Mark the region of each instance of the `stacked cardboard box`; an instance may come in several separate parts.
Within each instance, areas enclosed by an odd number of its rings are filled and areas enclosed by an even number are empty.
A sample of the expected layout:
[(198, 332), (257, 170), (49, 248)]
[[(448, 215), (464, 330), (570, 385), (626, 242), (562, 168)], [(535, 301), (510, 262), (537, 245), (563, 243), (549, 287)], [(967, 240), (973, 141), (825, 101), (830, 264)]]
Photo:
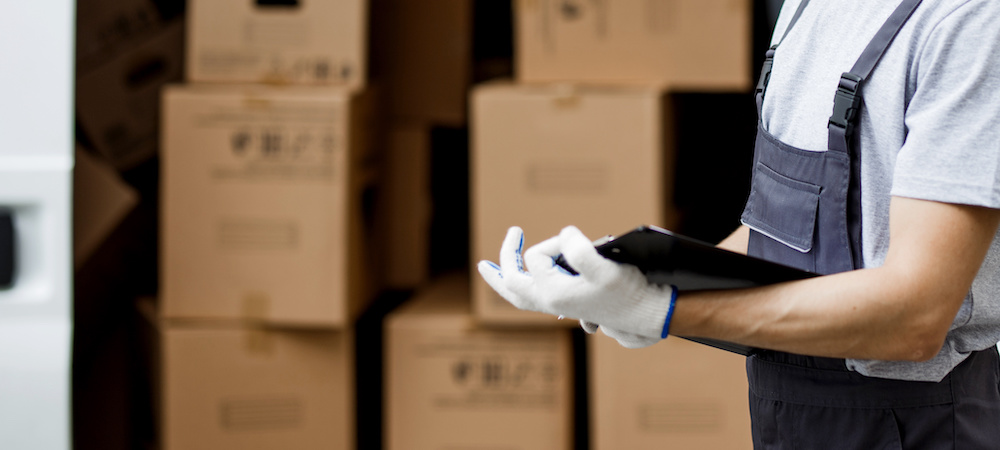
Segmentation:
[(348, 330), (289, 330), (247, 325), (230, 321), (204, 320), (168, 321), (158, 318), (151, 302), (142, 302), (140, 306), (147, 321), (143, 335), (147, 347), (155, 350), (149, 355), (152, 384), (156, 392), (154, 400), (161, 449), (354, 449), (354, 335)]
[(170, 86), (162, 92), (161, 220), (161, 261), (160, 294), (153, 323), (157, 334), (160, 444), (162, 449), (279, 448), (349, 449), (355, 446), (354, 323), (373, 297), (377, 286), (365, 200), (378, 175), (372, 141), (376, 101), (366, 84), (367, 2), (363, 0), (264, 1), (196, 0), (188, 4), (187, 85)]
[(156, 30), (162, 25), (162, 17), (152, 0), (77, 0), (76, 46), (76, 64), (78, 72), (85, 72), (94, 66), (98, 66), (108, 59), (116, 55), (124, 48), (130, 47), (132, 43), (149, 35), (156, 34)]
[[(751, 87), (750, 48), (751, 1), (747, 0), (636, 0), (596, 1), (514, 0), (516, 83), (494, 83), (476, 87), (471, 94), (472, 265), (474, 315), (481, 324), (552, 326), (559, 323), (552, 317), (517, 310), (497, 296), (474, 272), (479, 259), (495, 260), (505, 232), (512, 225), (522, 226), (526, 234), (525, 248), (558, 233), (563, 226), (575, 225), (591, 238), (620, 234), (645, 223), (673, 229), (680, 221), (673, 202), (675, 148), (671, 94), (677, 92), (743, 92)], [(589, 340), (592, 443), (598, 448), (725, 448), (734, 442), (750, 442), (736, 404), (746, 405), (742, 371), (716, 349), (690, 349), (670, 340), (643, 352), (631, 353), (603, 335)], [(721, 374), (718, 383), (690, 381), (717, 370)], [(686, 364), (691, 370), (663, 371), (657, 364)], [(666, 389), (661, 376), (684, 388)], [(635, 388), (639, 393), (622, 392), (622, 383)]]
[(615, 341), (603, 335), (593, 335), (588, 338), (588, 362), (591, 386), (590, 407), (592, 448), (602, 450), (629, 448), (693, 448), (711, 450), (752, 449), (744, 357), (674, 337), (644, 349), (624, 349)]
[(75, 154), (73, 194), (74, 198), (73, 219), (74, 227), (73, 231), (74, 265), (77, 269), (90, 258), (100, 245), (136, 205), (138, 201), (138, 194), (135, 189), (123, 182), (113, 168), (96, 157), (78, 147)]
[(90, 149), (101, 155), (103, 160), (121, 170), (128, 170), (151, 159), (157, 152), (158, 134), (159, 90), (163, 85), (181, 80), (183, 63), (184, 19), (163, 16), (151, 0), (80, 0), (78, 8), (80, 12), (77, 20), (76, 103), (78, 123)]
[(374, 177), (368, 164), (365, 120), (367, 98), (345, 87), (273, 87), (261, 85), (191, 85), (173, 87), (165, 91), (162, 224), (163, 238), (161, 313), (167, 319), (208, 318), (251, 320), (274, 324), (331, 327), (349, 326), (371, 295), (372, 285), (367, 268), (361, 196)]
[(386, 376), (385, 381), (385, 448), (392, 450), (425, 450), (451, 448), (501, 448), (515, 450), (567, 450), (572, 448), (573, 367), (570, 355), (570, 332), (565, 329), (486, 329), (476, 324), (470, 309), (468, 280), (463, 276), (435, 281), (408, 303), (388, 316), (385, 331)]
[(357, 87), (364, 87), (367, 76), (366, 64), (367, 46), (366, 38), (368, 3), (363, 0), (334, 1), (330, 0), (301, 1), (297, 0), (196, 0), (190, 2), (188, 13), (190, 31), (187, 41), (187, 80), (194, 82), (221, 82), (225, 83), (258, 82), (308, 84), (339, 84)]
[[(467, 219), (467, 201), (453, 201), (466, 194), (466, 159), (467, 98), (473, 71), (472, 40), (473, 1), (467, 0), (416, 2), (404, 0), (373, 0), (373, 77), (382, 82), (383, 106), (388, 127), (385, 137), (383, 203), (384, 269), (388, 287), (417, 290), (417, 297), (387, 318), (384, 327), (385, 356), (383, 430), (385, 449), (491, 448), (568, 450), (573, 447), (573, 372), (570, 333), (568, 329), (483, 328), (472, 315), (469, 277), (434, 279), (451, 249), (468, 246), (461, 234), (440, 233), (442, 228), (462, 228)], [(468, 254), (460, 249), (458, 263), (464, 267)], [(441, 192), (452, 181), (456, 192)], [(440, 225), (450, 219), (462, 225)], [(461, 136), (460, 142), (448, 141), (451, 136)]]
[(516, 44), (515, 62), (518, 79), (523, 82), (628, 83), (664, 83), (673, 91), (742, 91), (750, 88), (752, 72), (750, 68), (751, 0), (632, 0), (596, 1), (515, 0)]

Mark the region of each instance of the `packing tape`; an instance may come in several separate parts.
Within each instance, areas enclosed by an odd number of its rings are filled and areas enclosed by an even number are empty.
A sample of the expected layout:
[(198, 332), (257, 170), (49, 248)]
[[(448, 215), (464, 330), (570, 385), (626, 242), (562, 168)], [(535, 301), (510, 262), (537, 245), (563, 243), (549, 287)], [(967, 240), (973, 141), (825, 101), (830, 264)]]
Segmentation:
[(580, 97), (578, 92), (576, 86), (568, 83), (561, 83), (553, 85), (553, 99), (554, 103), (557, 107), (570, 108), (575, 107), (579, 102)]
[(274, 340), (272, 334), (264, 325), (269, 315), (270, 305), (270, 298), (268, 294), (258, 291), (252, 291), (244, 294), (242, 304), (243, 319), (247, 328), (245, 335), (244, 348), (248, 353), (259, 356), (272, 354), (274, 350)]
[(274, 351), (274, 339), (271, 332), (265, 328), (257, 327), (249, 327), (245, 333), (244, 344), (244, 348), (247, 353), (258, 356), (262, 356), (271, 355)]

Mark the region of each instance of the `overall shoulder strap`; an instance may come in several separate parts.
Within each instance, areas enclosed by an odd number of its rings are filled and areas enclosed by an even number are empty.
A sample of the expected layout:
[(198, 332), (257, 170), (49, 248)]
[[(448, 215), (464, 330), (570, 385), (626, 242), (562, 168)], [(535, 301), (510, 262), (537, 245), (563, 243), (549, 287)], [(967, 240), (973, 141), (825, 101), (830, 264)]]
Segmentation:
[(788, 35), (802, 14), (805, 8), (808, 4), (810, 0), (802, 0), (791, 19), (782, 36), (777, 43), (771, 46), (765, 54), (765, 58), (755, 91), (755, 96), (757, 101), (758, 113), (762, 105), (763, 97), (770, 77), (775, 51), (780, 44)]
[(828, 146), (830, 150), (848, 152), (849, 143), (859, 116), (859, 110), (862, 99), (861, 89), (864, 82), (870, 75), (881, 58), (900, 30), (921, 2), (921, 0), (903, 0), (875, 35), (850, 71), (842, 74), (834, 100), (833, 113), (828, 123), (829, 135)]
[(861, 192), (861, 157), (856, 144), (852, 145), (856, 140), (854, 134), (862, 101), (862, 86), (900, 30), (922, 0), (903, 0), (875, 35), (850, 71), (843, 74), (835, 95), (833, 113), (828, 124), (828, 150), (840, 152), (849, 155), (850, 165), (850, 174), (848, 192), (848, 209), (847, 213), (848, 231), (851, 241), (851, 251), (854, 268), (863, 268)]

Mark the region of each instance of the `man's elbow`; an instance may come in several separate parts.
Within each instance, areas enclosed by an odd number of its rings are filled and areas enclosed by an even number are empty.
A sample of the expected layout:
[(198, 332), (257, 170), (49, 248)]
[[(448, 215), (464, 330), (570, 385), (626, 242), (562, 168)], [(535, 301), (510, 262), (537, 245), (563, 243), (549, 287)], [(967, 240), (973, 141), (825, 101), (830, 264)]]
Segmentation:
[[(893, 302), (894, 308), (884, 316), (892, 318), (883, 323), (889, 333), (883, 336), (891, 349), (892, 357), (885, 359), (919, 362), (925, 362), (938, 355), (945, 343), (946, 338), (965, 296), (963, 291), (945, 292), (933, 291), (925, 286), (915, 290), (921, 293), (913, 296), (900, 295), (907, 301)], [(897, 285), (906, 285), (901, 280)]]
[(897, 357), (893, 359), (916, 362), (925, 362), (939, 354), (944, 344), (950, 323), (943, 326), (938, 323), (930, 323), (924, 322), (913, 325), (908, 332), (901, 333), (897, 342)]
[(918, 343), (910, 346), (900, 359), (905, 361), (920, 362), (924, 362), (930, 360), (938, 354), (943, 346), (943, 340), (936, 342), (931, 341)]

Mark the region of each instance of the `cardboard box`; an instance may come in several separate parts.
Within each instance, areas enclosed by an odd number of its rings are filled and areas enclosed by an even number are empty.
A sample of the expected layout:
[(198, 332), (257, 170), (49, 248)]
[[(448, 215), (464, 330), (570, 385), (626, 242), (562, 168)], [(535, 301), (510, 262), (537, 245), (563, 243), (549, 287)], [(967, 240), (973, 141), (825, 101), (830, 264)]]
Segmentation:
[[(482, 280), (475, 268), (478, 261), (485, 259), (498, 262), (499, 249), (508, 227), (516, 225), (525, 230), (526, 248), (557, 234), (564, 226), (575, 225), (593, 240), (611, 234), (621, 234), (645, 223), (671, 228), (676, 218), (672, 205), (673, 176), (672, 117), (667, 97), (661, 89), (648, 87), (573, 87), (569, 86), (488, 84), (478, 87), (472, 97), (473, 119), (471, 159), (471, 178), (473, 302), (476, 317), (485, 323), (506, 324), (555, 324), (555, 316), (518, 310), (500, 297)], [(568, 320), (561, 323), (575, 325), (575, 321)]]
[(78, 147), (75, 153), (75, 162), (73, 176), (73, 229), (74, 267), (79, 268), (137, 204), (139, 200), (139, 196), (135, 189), (123, 182), (115, 170), (108, 164)]
[(472, 32), (473, 0), (437, 0), (429, 2), (417, 2), (410, 0), (372, 0), (372, 43), (373, 70), (385, 88), (387, 104), (386, 113), (394, 119), (429, 122), (441, 125), (462, 126), (466, 123), (467, 95), (472, 75)]
[(610, 338), (600, 333), (588, 337), (591, 433), (591, 443), (594, 450), (665, 448), (717, 450), (752, 449), (752, 444), (747, 394), (745, 357), (673, 337), (644, 349), (626, 349)]
[(524, 82), (566, 81), (600, 83), (658, 82), (667, 84), (673, 90), (708, 91), (744, 91), (750, 88), (754, 74), (751, 66), (752, 0), (617, 0), (611, 1), (515, 0), (515, 66), (518, 79)]
[(384, 167), (382, 171), (379, 191), (378, 218), (379, 224), (382, 282), (386, 287), (396, 289), (413, 289), (428, 281), (430, 270), (430, 229), (432, 212), (431, 197), (431, 145), (430, 128), (417, 124), (397, 123), (389, 126), (385, 138)]
[(124, 48), (132, 46), (135, 40), (142, 40), (161, 27), (161, 16), (152, 0), (78, 0), (76, 8), (76, 69), (79, 74), (87, 73), (91, 68), (98, 66)]
[(564, 329), (532, 330), (489, 330), (478, 328), (470, 313), (467, 280), (451, 280), (434, 285), (388, 317), (386, 325), (385, 445), (388, 450), (418, 450), (472, 448), (522, 450), (564, 450), (572, 447), (572, 371), (570, 333)]
[(152, 157), (157, 153), (159, 136), (160, 91), (168, 83), (180, 81), (182, 76), (184, 27), (183, 20), (178, 19), (151, 36), (119, 54), (104, 64), (79, 76), (76, 85), (76, 100), (77, 118), (83, 131), (92, 143), (95, 149), (120, 169), (127, 169)]
[(193, 82), (254, 82), (308, 84), (341, 84), (356, 87), (363, 86), (366, 78), (367, 38), (367, 0), (193, 0), (188, 3), (187, 80)]
[(234, 322), (190, 321), (184, 322), (154, 321), (153, 385), (157, 390), (155, 403), (161, 450), (277, 449), (281, 448), (343, 450), (355, 448), (354, 344), (353, 331), (287, 330), (243, 326)]
[(368, 137), (372, 116), (370, 96), (347, 88), (204, 85), (171, 87), (165, 90), (162, 171), (162, 245), (161, 312), (165, 318), (236, 318), (277, 324), (332, 327), (349, 326), (373, 295), (368, 219), (362, 200), (375, 179)]

